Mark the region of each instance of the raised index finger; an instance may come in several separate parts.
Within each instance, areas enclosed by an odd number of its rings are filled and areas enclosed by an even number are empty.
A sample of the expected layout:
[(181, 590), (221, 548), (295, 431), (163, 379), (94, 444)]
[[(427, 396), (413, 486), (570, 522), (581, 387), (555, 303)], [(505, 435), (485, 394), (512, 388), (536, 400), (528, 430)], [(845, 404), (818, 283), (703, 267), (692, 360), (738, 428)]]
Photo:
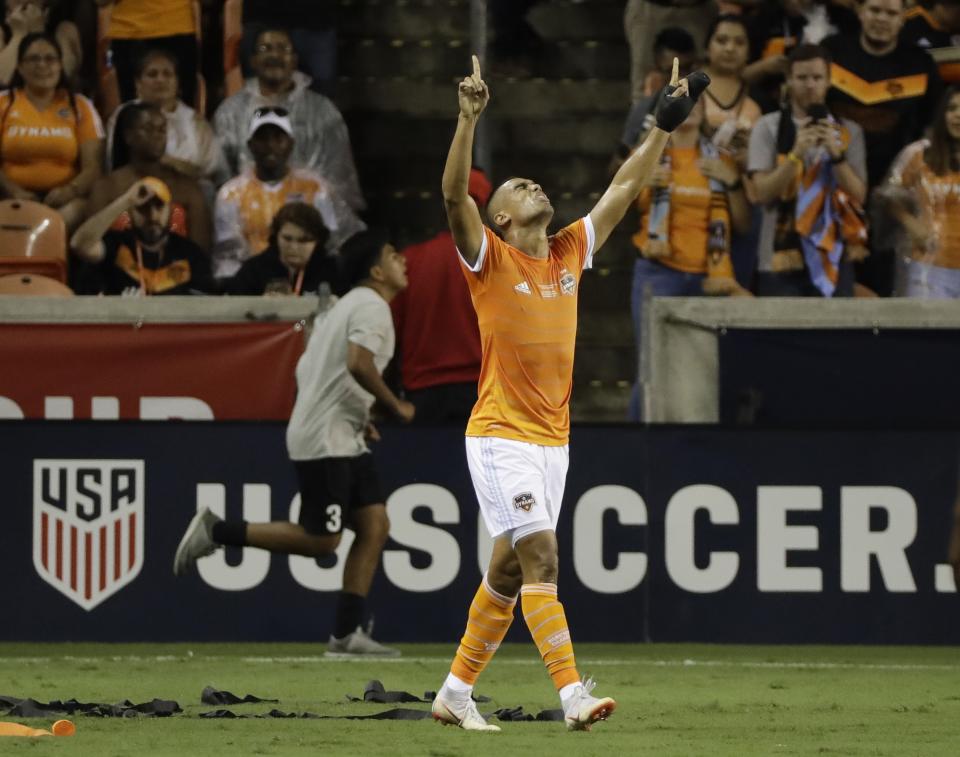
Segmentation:
[(479, 81), (481, 77), (480, 64), (478, 57), (476, 55), (472, 55), (473, 76)]
[(672, 72), (670, 83), (673, 86), (678, 86), (679, 82), (679, 61), (677, 57), (674, 57), (673, 61)]

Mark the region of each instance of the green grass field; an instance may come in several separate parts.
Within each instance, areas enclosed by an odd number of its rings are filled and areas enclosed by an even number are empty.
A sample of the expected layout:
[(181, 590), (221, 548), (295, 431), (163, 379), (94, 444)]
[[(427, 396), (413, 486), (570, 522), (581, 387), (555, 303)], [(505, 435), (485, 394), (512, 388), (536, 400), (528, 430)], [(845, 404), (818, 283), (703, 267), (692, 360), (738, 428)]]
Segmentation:
[[(620, 706), (612, 718), (589, 733), (567, 733), (561, 723), (502, 723), (502, 733), (468, 733), (432, 722), (323, 720), (205, 720), (196, 715), (215, 708), (199, 703), (204, 686), (278, 699), (281, 703), (233, 705), (235, 713), (266, 713), (270, 708), (327, 715), (368, 714), (398, 706), (428, 709), (429, 704), (381, 705), (347, 702), (344, 695), (360, 696), (368, 680), (379, 678), (388, 689), (402, 689), (419, 695), (441, 684), (453, 645), (404, 645), (404, 659), (387, 662), (329, 661), (322, 658), (323, 646), (300, 644), (182, 644), (178, 645), (14, 644), (0, 646), (0, 694), (41, 700), (68, 699), (114, 703), (126, 698), (138, 703), (155, 697), (178, 700), (185, 713), (167, 719), (105, 719), (76, 716), (77, 735), (71, 738), (0, 739), (0, 755), (89, 755), (99, 757), (269, 755), (526, 755), (763, 755), (960, 755), (960, 651), (956, 648), (786, 647), (694, 645), (578, 645), (579, 669), (599, 679), (597, 693), (614, 696)], [(521, 705), (529, 712), (558, 707), (550, 682), (531, 645), (505, 645), (481, 679), (476, 692), (493, 698), (480, 712)], [(52, 721), (21, 721), (48, 728)]]

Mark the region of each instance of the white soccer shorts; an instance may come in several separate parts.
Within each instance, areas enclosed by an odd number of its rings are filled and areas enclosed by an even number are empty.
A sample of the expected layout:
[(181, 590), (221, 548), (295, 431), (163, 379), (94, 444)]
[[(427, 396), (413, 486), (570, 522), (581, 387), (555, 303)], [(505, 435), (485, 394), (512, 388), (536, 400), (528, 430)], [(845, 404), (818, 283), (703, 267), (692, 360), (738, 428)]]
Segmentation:
[(509, 533), (513, 547), (522, 538), (538, 531), (556, 530), (560, 512), (569, 462), (569, 446), (544, 446), (500, 438), (466, 436), (466, 450), (469, 469), (481, 512), (488, 531), (493, 539)]

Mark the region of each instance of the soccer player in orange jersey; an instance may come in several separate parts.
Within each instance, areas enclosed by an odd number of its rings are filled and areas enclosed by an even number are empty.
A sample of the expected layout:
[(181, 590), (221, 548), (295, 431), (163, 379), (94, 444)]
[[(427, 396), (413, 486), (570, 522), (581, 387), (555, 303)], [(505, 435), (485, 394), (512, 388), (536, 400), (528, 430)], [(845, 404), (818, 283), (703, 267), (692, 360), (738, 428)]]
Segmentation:
[(470, 607), (467, 626), (448, 675), (433, 704), (433, 718), (469, 730), (500, 730), (481, 718), (470, 696), (475, 682), (507, 633), (519, 595), (523, 616), (559, 694), (569, 730), (588, 730), (592, 723), (606, 718), (617, 706), (612, 698), (592, 696), (593, 680), (579, 678), (564, 609), (557, 596), (558, 550), (555, 535), (568, 465), (569, 410), (577, 319), (577, 297), (581, 274), (639, 194), (649, 173), (656, 167), (670, 133), (685, 119), (710, 79), (699, 71), (680, 81), (675, 59), (672, 78), (656, 109), (657, 126), (619, 170), (591, 213), (549, 237), (546, 231), (555, 210), (540, 186), (531, 179), (511, 178), (499, 187), (488, 204), (488, 215), (500, 234), (485, 226), (468, 190), (474, 128), (490, 97), (475, 56), (472, 73), (459, 84), (459, 119), (443, 174), (442, 189), (449, 222), (478, 317), (483, 352), (478, 399), (466, 430), (466, 448), (470, 472), (486, 527), (495, 541), (490, 564)]

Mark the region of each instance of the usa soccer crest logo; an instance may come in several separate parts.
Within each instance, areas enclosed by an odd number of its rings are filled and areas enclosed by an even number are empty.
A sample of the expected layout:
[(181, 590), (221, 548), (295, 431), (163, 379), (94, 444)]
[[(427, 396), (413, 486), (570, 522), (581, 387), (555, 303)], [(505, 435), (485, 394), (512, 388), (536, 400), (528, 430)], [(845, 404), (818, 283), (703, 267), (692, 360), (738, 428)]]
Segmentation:
[(90, 611), (135, 579), (144, 564), (144, 460), (34, 460), (34, 492), (33, 563), (40, 577), (79, 606)]

